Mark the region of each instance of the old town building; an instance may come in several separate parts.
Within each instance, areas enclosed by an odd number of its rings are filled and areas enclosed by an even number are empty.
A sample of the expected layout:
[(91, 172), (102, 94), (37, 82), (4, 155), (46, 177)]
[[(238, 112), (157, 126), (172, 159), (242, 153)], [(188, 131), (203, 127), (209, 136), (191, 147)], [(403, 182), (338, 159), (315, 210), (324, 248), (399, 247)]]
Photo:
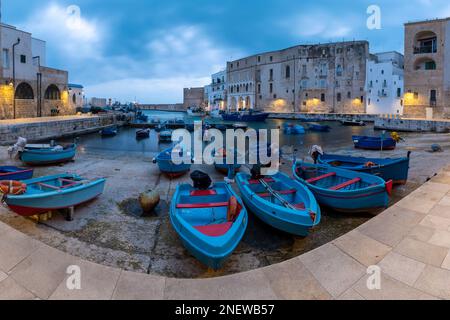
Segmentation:
[(404, 112), (406, 116), (413, 117), (442, 118), (446, 118), (450, 117), (450, 18), (441, 19), (408, 23), (405, 24), (405, 99)]
[(259, 54), (227, 63), (227, 79), (228, 93), (227, 106), (229, 110), (255, 109), (276, 112), (287, 112), (364, 113), (366, 105), (366, 94), (365, 90), (366, 74), (366, 65), (369, 58), (369, 44), (365, 41), (352, 41), (335, 43), (311, 45), (301, 45), (282, 50)]
[(227, 102), (227, 74), (226, 70), (224, 70), (219, 72), (212, 75), (211, 78), (211, 84), (205, 88), (205, 92), (208, 92), (207, 96), (208, 106), (208, 111), (220, 110), (224, 110)]
[(6, 24), (0, 24), (0, 46), (1, 50), (0, 61), (0, 119), (24, 118), (57, 115), (65, 115), (74, 114), (75, 110), (69, 102), (68, 81), (68, 72), (46, 67), (46, 45), (44, 41), (33, 38), (31, 34)]

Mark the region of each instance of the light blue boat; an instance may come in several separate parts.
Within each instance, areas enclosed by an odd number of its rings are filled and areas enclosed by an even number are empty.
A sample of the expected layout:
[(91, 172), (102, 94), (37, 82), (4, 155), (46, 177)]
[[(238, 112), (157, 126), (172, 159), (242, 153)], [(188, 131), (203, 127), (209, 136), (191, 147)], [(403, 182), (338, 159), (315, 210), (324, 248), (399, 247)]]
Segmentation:
[(172, 135), (173, 131), (171, 130), (164, 130), (159, 133), (159, 142), (162, 143), (171, 143), (172, 141)]
[[(192, 164), (193, 163), (185, 161), (185, 163), (180, 164), (176, 164), (172, 161), (172, 157), (173, 147), (160, 153), (152, 162), (157, 164), (161, 172), (165, 174), (170, 178), (176, 178), (181, 176), (185, 174), (190, 171)], [(183, 159), (183, 151), (180, 151), (179, 157)]]
[(248, 222), (248, 217), (247, 212), (241, 200), (227, 183), (220, 182), (215, 184), (209, 190), (201, 190), (195, 189), (190, 185), (185, 184), (178, 186), (171, 203), (170, 216), (171, 222), (174, 228), (187, 250), (205, 265), (215, 270), (220, 269), (236, 248), (240, 242), (246, 230)]
[(31, 216), (56, 210), (74, 207), (94, 199), (101, 195), (104, 190), (106, 179), (88, 180), (73, 174), (60, 174), (22, 181), (26, 186), (26, 192), (21, 195), (6, 195), (4, 200), (10, 209), (19, 215), (24, 216)]
[(57, 164), (72, 161), (76, 155), (77, 148), (77, 144), (71, 144), (66, 146), (44, 147), (40, 147), (26, 146), (24, 150), (20, 154), (20, 160), (26, 164), (37, 166), (42, 165)]
[(326, 165), (317, 165), (300, 162), (296, 162), (293, 167), (294, 176), (303, 184), (311, 190), (317, 200), (321, 205), (329, 207), (337, 211), (352, 212), (365, 212), (388, 207), (389, 199), (393, 185), (392, 181), (386, 182), (381, 178), (373, 175), (347, 170), (337, 168)]
[(285, 134), (288, 135), (298, 135), (305, 134), (306, 132), (305, 128), (302, 126), (301, 125), (285, 124), (283, 128)]
[(267, 224), (275, 228), (288, 233), (304, 237), (308, 236), (310, 229), (319, 224), (321, 220), (321, 213), (320, 208), (313, 194), (302, 184), (282, 173), (263, 179), (253, 180), (249, 174), (239, 173), (236, 178), (237, 184), (240, 190), (245, 204), (257, 217)]

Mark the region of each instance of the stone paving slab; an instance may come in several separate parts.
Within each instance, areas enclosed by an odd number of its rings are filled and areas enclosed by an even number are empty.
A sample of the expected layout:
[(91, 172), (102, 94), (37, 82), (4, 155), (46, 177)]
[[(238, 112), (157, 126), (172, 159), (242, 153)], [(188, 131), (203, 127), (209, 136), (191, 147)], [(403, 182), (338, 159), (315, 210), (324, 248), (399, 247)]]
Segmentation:
[[(450, 207), (448, 203), (450, 195), (450, 179), (438, 176), (396, 205), (355, 230), (328, 244), (292, 260), (258, 270), (229, 276), (209, 279), (171, 279), (123, 271), (81, 260), (40, 243), (1, 223), (0, 228), (0, 299), (90, 299), (95, 300), (120, 299), (236, 299), (240, 300), (253, 299), (269, 300), (276, 299), (338, 299), (343, 300), (376, 299), (450, 299)], [(79, 265), (82, 271), (82, 291), (73, 291), (66, 289), (67, 269), (71, 265)], [(370, 290), (367, 285), (367, 267), (376, 264), (382, 269), (381, 290)]]

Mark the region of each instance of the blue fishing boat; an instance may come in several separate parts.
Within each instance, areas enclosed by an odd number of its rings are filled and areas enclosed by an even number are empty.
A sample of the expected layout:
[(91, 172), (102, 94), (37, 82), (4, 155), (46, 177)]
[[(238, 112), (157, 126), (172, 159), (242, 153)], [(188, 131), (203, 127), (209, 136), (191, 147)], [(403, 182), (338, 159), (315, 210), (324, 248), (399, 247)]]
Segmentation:
[(20, 167), (10, 166), (0, 166), (0, 181), (9, 180), (18, 181), (31, 179), (33, 176), (33, 169), (19, 168)]
[(85, 203), (96, 198), (102, 194), (104, 190), (106, 179), (88, 180), (73, 174), (61, 174), (21, 181), (25, 186), (25, 193), (18, 195), (13, 195), (9, 194), (5, 195), (4, 200), (10, 209), (19, 215), (24, 216), (31, 216), (45, 213), (51, 211), (69, 208)]
[(284, 124), (283, 129), (285, 134), (288, 135), (296, 135), (305, 134), (306, 132), (305, 128), (304, 127), (300, 125), (288, 124)]
[(170, 215), (171, 223), (185, 246), (189, 252), (205, 265), (215, 270), (220, 269), (239, 244), (246, 230), (248, 222), (248, 217), (247, 212), (241, 200), (227, 183), (220, 182), (215, 184), (210, 188), (206, 190), (198, 190), (191, 186), (186, 184), (178, 186), (171, 202)]
[(77, 145), (75, 144), (69, 144), (71, 145), (61, 146), (39, 145), (27, 145), (19, 154), (21, 161), (29, 165), (36, 165), (34, 166), (42, 165), (57, 164), (72, 161), (76, 155)]
[(140, 140), (141, 139), (146, 139), (150, 137), (150, 131), (151, 133), (150, 129), (144, 129), (136, 131), (136, 139)]
[(190, 171), (192, 164), (191, 156), (185, 155), (183, 150), (180, 150), (178, 155), (180, 159), (184, 159), (183, 163), (179, 164), (175, 164), (172, 160), (173, 152), (173, 147), (160, 153), (152, 162), (157, 164), (161, 172), (165, 174), (170, 178), (176, 178), (181, 176), (185, 174)]
[(226, 150), (222, 149), (221, 149), (216, 152), (214, 152), (213, 156), (217, 159), (221, 159), (221, 161), (215, 161), (214, 165), (216, 170), (221, 173), (226, 174), (228, 174), (231, 165), (235, 172), (240, 170), (242, 166), (242, 165), (238, 164), (238, 156), (237, 151), (236, 151), (234, 159), (234, 164), (227, 164), (227, 157)]
[(161, 131), (158, 136), (159, 136), (159, 142), (162, 143), (171, 143), (172, 141), (172, 130), (166, 130), (168, 129)]
[(408, 156), (404, 158), (373, 158), (357, 157), (329, 154), (319, 155), (318, 163), (328, 165), (339, 168), (349, 170), (375, 175), (380, 177), (386, 181), (392, 180), (396, 184), (406, 184), (408, 178), (410, 162), (410, 156), (411, 152), (408, 152)]
[(309, 130), (317, 132), (329, 132), (331, 129), (331, 127), (327, 125), (323, 125), (316, 123), (313, 123), (309, 124)]
[(389, 196), (392, 191), (393, 181), (386, 182), (381, 178), (376, 176), (354, 171), (340, 169), (326, 165), (317, 165), (300, 162), (296, 162), (293, 167), (293, 172), (295, 177), (312, 191), (315, 197), (320, 204), (334, 209), (337, 211), (352, 212), (359, 212), (372, 211), (381, 208), (387, 208), (389, 201)]
[(282, 173), (269, 177), (255, 180), (249, 174), (239, 173), (236, 178), (237, 184), (240, 190), (245, 204), (259, 219), (275, 228), (288, 233), (304, 237), (308, 235), (311, 228), (319, 224), (321, 219), (321, 213), (319, 205), (311, 192), (305, 186)]
[(353, 140), (355, 147), (356, 148), (360, 149), (373, 150), (393, 150), (396, 148), (397, 142), (392, 138), (387, 138), (383, 139), (380, 137), (358, 136), (353, 136)]
[(266, 121), (270, 114), (268, 113), (259, 112), (255, 111), (248, 111), (244, 112), (226, 113), (222, 114), (222, 118), (224, 121), (241, 122), (262, 122)]
[(100, 131), (102, 137), (113, 137), (117, 135), (118, 134), (118, 130), (117, 127), (109, 127), (104, 129)]

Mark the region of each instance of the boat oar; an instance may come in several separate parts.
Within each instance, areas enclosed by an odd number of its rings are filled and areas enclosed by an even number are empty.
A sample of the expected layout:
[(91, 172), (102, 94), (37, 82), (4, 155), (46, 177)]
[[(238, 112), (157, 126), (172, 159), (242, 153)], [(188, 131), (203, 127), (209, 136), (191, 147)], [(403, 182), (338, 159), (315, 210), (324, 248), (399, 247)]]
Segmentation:
[(292, 210), (299, 210), (293, 206), (271, 187), (270, 186), (264, 179), (259, 179), (260, 183), (265, 187), (270, 194), (271, 194), (278, 200), (286, 207)]

